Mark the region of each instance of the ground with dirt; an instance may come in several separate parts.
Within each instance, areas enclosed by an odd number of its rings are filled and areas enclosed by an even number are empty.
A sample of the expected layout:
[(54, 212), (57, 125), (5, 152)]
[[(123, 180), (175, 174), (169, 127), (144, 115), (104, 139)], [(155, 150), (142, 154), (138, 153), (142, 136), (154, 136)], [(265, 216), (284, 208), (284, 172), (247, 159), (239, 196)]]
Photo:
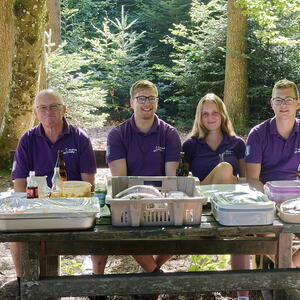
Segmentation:
[[(0, 255), (1, 259), (0, 264), (0, 299), (7, 300), (11, 300), (16, 299), (17, 285), (13, 263), (9, 251), (8, 243), (0, 243)], [(71, 257), (61, 256), (61, 263), (62, 264), (61, 271), (62, 275), (73, 274), (91, 274), (91, 262), (88, 256), (79, 256)], [(138, 265), (130, 256), (111, 256), (107, 264), (106, 273), (129, 273), (138, 271)], [(217, 292), (213, 293), (190, 294), (178, 295), (160, 295), (158, 299), (175, 300), (175, 299), (188, 300), (196, 299), (203, 300), (219, 300), (232, 299), (236, 296), (234, 292), (224, 292), (220, 293)], [(164, 272), (183, 271), (187, 271), (192, 263), (191, 256), (186, 255), (184, 256), (173, 256), (162, 268)], [(94, 149), (106, 149), (106, 140), (107, 134), (112, 127), (113, 126), (107, 126), (100, 129), (95, 129), (89, 130)], [(8, 174), (4, 174), (0, 173), (0, 192), (10, 190), (12, 187), (11, 181)], [(109, 176), (109, 170), (98, 170), (96, 182), (105, 182), (106, 176)], [(257, 300), (263, 299), (259, 291), (254, 291), (250, 293), (250, 299)], [(110, 299), (129, 299), (131, 297), (117, 296), (115, 297), (110, 297)], [(183, 142), (187, 136), (187, 132), (181, 132), (180, 136)], [(79, 297), (75, 298), (71, 297), (61, 299), (88, 299), (85, 297)], [(218, 261), (218, 256), (212, 256), (212, 261)]]

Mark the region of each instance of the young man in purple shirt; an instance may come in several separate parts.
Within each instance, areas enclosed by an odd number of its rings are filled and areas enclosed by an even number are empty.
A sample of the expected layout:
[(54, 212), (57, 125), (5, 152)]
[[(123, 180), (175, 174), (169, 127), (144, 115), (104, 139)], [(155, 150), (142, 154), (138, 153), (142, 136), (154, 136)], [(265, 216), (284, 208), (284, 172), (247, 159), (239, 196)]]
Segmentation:
[[(34, 107), (34, 113), (40, 124), (25, 133), (21, 138), (17, 147), (14, 159), (12, 174), (14, 181), (14, 192), (26, 192), (26, 178), (29, 174), (29, 171), (35, 171), (37, 176), (47, 175), (47, 182), (50, 188), (52, 178), (58, 150), (63, 150), (63, 155), (66, 165), (68, 180), (80, 180), (89, 182), (94, 186), (96, 167), (95, 158), (90, 140), (85, 132), (80, 129), (68, 124), (64, 116), (67, 107), (63, 104), (61, 97), (57, 93), (50, 89), (41, 91), (35, 96)], [(17, 276), (20, 277), (20, 243), (11, 243), (11, 251), (16, 269)]]
[[(133, 84), (130, 90), (130, 103), (134, 113), (130, 119), (112, 129), (108, 135), (107, 144), (107, 161), (110, 169), (113, 176), (143, 176), (175, 176), (178, 164), (181, 147), (180, 139), (176, 129), (163, 121), (157, 117), (156, 112), (158, 104), (158, 92), (156, 87), (152, 82), (145, 80), (140, 80)], [(158, 271), (160, 267), (170, 256), (163, 255), (154, 257), (150, 255), (134, 257), (146, 272)], [(94, 256), (94, 273), (99, 274), (103, 273), (107, 257), (103, 256)]]
[[(276, 117), (271, 118), (256, 126), (250, 132), (247, 140), (246, 151), (246, 175), (248, 183), (263, 192), (263, 186), (266, 181), (277, 180), (292, 180), (296, 179), (297, 168), (300, 162), (300, 120), (296, 118), (296, 113), (300, 106), (299, 92), (295, 83), (284, 79), (275, 83), (272, 93), (272, 97), (270, 103)], [(293, 262), (295, 266), (300, 266), (300, 253), (298, 250), (293, 257)]]

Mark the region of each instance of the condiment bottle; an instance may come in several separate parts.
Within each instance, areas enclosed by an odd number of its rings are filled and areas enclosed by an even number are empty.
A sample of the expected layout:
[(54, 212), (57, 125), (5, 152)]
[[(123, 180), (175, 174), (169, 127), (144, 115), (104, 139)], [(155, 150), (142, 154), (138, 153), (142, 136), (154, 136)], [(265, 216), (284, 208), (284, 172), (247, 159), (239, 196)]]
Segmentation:
[(58, 152), (57, 159), (55, 167), (59, 168), (59, 173), (62, 181), (67, 181), (67, 174), (66, 167), (63, 157), (63, 150), (58, 150)]
[(55, 167), (54, 169), (54, 173), (52, 179), (51, 197), (52, 198), (57, 198), (62, 197), (62, 182), (58, 167)]
[(297, 180), (299, 180), (300, 182), (300, 162), (297, 169), (297, 174), (296, 172), (297, 176)]
[(189, 174), (189, 168), (188, 164), (184, 161), (184, 157), (185, 153), (184, 152), (180, 152), (180, 159), (178, 167), (176, 171), (176, 176), (188, 176)]
[(28, 200), (29, 199), (34, 198), (38, 198), (38, 185), (36, 181), (35, 180), (35, 171), (30, 171), (29, 173), (29, 177), (27, 177), (27, 186), (26, 191)]
[(103, 207), (105, 204), (106, 192), (107, 194), (106, 186), (104, 185), (97, 184), (95, 189), (94, 196), (97, 197), (98, 197), (99, 201), (100, 207)]

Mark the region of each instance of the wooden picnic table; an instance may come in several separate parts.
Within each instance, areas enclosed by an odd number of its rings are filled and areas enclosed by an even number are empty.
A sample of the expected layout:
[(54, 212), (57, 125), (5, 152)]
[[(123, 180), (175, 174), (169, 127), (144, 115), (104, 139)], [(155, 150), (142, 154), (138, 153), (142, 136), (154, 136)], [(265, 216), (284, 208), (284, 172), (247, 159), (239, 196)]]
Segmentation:
[[(210, 214), (203, 213), (201, 226), (161, 227), (112, 227), (110, 218), (97, 219), (96, 224), (92, 229), (80, 231), (67, 231), (1, 232), (0, 237), (0, 242), (8, 242), (12, 241), (25, 242), (22, 247), (22, 262), (21, 299), (45, 299), (53, 297), (104, 295), (119, 295), (165, 293), (173, 294), (180, 293), (191, 293), (209, 291), (274, 289), (275, 290), (300, 288), (300, 271), (291, 268), (291, 255), (292, 233), (300, 232), (300, 224), (287, 224), (275, 219), (273, 225), (263, 226), (237, 226), (227, 227), (219, 225)], [(276, 255), (275, 269), (271, 270), (210, 271), (206, 272), (185, 272), (150, 274), (117, 274), (103, 275), (57, 276), (58, 255), (89, 255), (91, 254), (125, 255), (138, 254), (271, 254)], [(273, 237), (258, 237), (257, 234), (275, 233)], [(45, 256), (40, 260), (41, 251)], [(283, 299), (281, 294), (277, 299)]]

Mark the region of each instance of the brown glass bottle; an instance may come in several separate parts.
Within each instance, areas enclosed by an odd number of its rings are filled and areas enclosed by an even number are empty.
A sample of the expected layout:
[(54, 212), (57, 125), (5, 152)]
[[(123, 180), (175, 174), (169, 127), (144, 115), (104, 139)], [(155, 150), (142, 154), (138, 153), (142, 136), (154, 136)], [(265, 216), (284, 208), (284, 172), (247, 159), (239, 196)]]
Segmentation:
[(63, 181), (67, 181), (67, 174), (66, 167), (63, 157), (63, 152), (62, 150), (58, 150), (57, 160), (56, 163), (55, 167), (58, 168), (59, 168), (59, 172), (61, 180)]
[(187, 163), (185, 162), (184, 157), (185, 153), (184, 152), (180, 152), (180, 159), (178, 167), (176, 171), (176, 176), (188, 176), (189, 174), (189, 167)]

